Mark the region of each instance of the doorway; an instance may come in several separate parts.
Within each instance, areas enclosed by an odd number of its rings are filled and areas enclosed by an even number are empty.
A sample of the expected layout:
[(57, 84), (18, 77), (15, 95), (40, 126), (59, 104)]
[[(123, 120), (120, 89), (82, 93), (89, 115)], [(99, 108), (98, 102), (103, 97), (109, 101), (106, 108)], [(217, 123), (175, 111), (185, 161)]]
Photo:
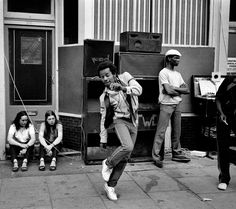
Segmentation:
[(44, 119), (44, 113), (49, 109), (55, 110), (55, 86), (53, 80), (55, 72), (53, 72), (53, 30), (34, 29), (16, 28), (8, 28), (8, 44), (9, 68), (6, 74), (7, 92), (6, 100), (7, 126), (8, 128), (18, 111), (26, 109), (33, 122), (34, 122), (37, 128)]

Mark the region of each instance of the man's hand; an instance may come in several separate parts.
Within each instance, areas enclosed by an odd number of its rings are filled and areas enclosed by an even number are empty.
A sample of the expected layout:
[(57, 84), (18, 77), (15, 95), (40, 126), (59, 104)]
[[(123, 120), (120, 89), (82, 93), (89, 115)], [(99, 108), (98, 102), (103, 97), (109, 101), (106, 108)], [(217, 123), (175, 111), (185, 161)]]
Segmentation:
[(187, 85), (184, 83), (180, 85), (180, 88), (187, 88)]
[(227, 119), (226, 115), (222, 114), (220, 116), (220, 120), (224, 123), (226, 124), (224, 125), (228, 125), (227, 120)]
[(167, 94), (167, 92), (164, 87), (162, 91), (163, 94)]
[(166, 94), (172, 97), (174, 96), (178, 96), (181, 94), (179, 92), (175, 90), (175, 87), (169, 84), (163, 84), (163, 88), (162, 93), (165, 94)]

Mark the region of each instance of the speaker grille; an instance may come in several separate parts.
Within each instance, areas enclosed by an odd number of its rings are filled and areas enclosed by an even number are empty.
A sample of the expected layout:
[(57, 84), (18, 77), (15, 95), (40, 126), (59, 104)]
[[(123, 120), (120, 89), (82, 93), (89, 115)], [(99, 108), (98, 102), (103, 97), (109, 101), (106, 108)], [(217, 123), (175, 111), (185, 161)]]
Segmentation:
[(85, 77), (92, 77), (97, 75), (97, 67), (101, 62), (109, 60), (113, 62), (114, 52), (114, 41), (94, 40), (90, 39), (86, 39), (85, 41), (84, 39), (84, 58), (83, 69), (83, 73)]
[(115, 54), (115, 62), (119, 69), (119, 72), (122, 73), (126, 71), (132, 74), (133, 76), (138, 77), (157, 77), (159, 73), (159, 72), (164, 66), (164, 56), (163, 54), (153, 53), (148, 53), (128, 52), (120, 52)]

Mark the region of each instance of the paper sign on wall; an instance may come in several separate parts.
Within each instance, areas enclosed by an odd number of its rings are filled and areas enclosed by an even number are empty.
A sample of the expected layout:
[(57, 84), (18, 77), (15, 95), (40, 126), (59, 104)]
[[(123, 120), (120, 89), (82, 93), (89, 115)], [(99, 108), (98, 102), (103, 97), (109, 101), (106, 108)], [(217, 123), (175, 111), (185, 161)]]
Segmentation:
[(214, 83), (210, 80), (199, 80), (199, 84), (201, 96), (215, 96), (216, 94), (216, 87)]
[(227, 67), (227, 72), (234, 73), (236, 73), (236, 57), (230, 57), (228, 58)]

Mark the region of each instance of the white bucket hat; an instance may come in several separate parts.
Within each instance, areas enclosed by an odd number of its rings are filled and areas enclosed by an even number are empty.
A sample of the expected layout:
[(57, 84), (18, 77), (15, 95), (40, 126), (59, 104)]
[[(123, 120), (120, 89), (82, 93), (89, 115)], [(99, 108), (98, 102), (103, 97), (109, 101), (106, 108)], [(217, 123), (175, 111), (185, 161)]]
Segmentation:
[(165, 56), (173, 55), (182, 56), (180, 52), (179, 51), (174, 49), (172, 49), (168, 50), (165, 54)]

